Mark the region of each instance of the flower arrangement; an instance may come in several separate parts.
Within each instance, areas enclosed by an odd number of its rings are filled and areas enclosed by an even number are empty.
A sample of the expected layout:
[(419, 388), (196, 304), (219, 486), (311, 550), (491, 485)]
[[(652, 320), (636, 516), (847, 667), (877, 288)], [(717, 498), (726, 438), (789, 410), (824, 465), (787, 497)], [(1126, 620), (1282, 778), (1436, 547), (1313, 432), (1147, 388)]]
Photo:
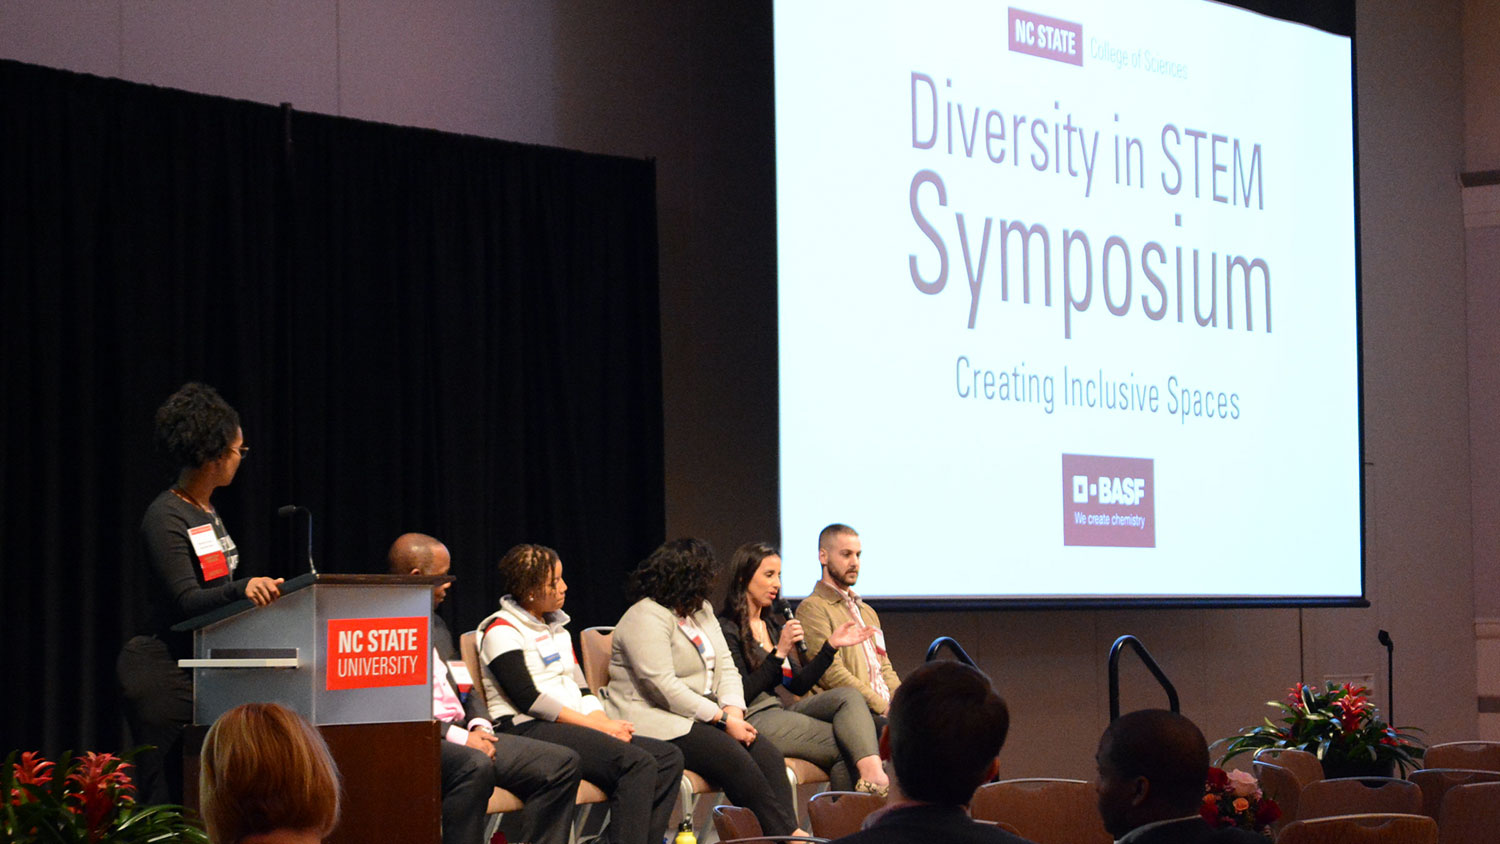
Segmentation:
[(54, 763), (29, 750), (17, 760), (15, 751), (8, 755), (0, 769), (0, 840), (20, 844), (32, 842), (60, 842), (64, 844), (92, 844), (96, 842), (118, 842), (124, 844), (167, 841), (209, 844), (207, 834), (187, 816), (187, 810), (179, 806), (142, 806), (136, 803), (135, 790), (128, 776), (129, 762), (111, 754), (90, 752), (75, 758), (65, 753)]
[(1242, 771), (1226, 772), (1218, 767), (1210, 767), (1205, 785), (1205, 791), (1199, 811), (1206, 822), (1213, 827), (1234, 827), (1271, 836), (1270, 825), (1281, 817), (1281, 810), (1274, 800), (1263, 795), (1255, 776)]
[(1266, 702), (1286, 715), (1277, 723), (1266, 717), (1264, 723), (1221, 741), (1226, 744), (1219, 764), (1241, 754), (1268, 747), (1301, 749), (1313, 753), (1323, 764), (1327, 776), (1388, 774), (1398, 765), (1402, 773), (1418, 767), (1424, 752), (1424, 744), (1410, 733), (1421, 731), (1390, 726), (1378, 717), (1378, 711), (1368, 699), (1369, 689), (1359, 685), (1329, 683), (1323, 690), (1300, 682), (1290, 688), (1286, 700)]

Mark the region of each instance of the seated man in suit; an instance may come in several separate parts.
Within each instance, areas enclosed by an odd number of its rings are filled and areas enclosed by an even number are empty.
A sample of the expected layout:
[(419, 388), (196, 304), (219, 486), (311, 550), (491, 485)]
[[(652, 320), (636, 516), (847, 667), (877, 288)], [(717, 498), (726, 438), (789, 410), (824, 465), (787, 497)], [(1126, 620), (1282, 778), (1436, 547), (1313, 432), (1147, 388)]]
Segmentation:
[[(482, 844), (487, 803), (496, 785), (513, 792), (527, 804), (522, 814), (522, 840), (536, 844), (566, 844), (570, 837), (580, 776), (578, 754), (562, 746), (509, 734), (496, 735), (474, 696), (461, 701), (449, 665), (459, 661), (452, 636), (443, 618), (432, 612), (433, 715), (443, 726), (441, 746), (442, 844)], [(426, 534), (411, 533), (400, 536), (387, 552), (390, 574), (447, 575), (451, 564), (450, 552), (441, 542)], [(451, 582), (434, 587), (433, 610), (445, 599)]]
[(1165, 710), (1141, 710), (1120, 716), (1103, 732), (1096, 755), (1098, 808), (1106, 829), (1121, 844), (1263, 844), (1267, 839), (1243, 829), (1212, 829), (1199, 814), (1209, 765), (1208, 747), (1200, 730), (1185, 716)]
[(920, 844), (939, 841), (960, 844), (1027, 844), (1026, 840), (990, 824), (972, 820), (966, 810), (975, 790), (998, 772), (998, 755), (1008, 730), (1008, 709), (984, 673), (958, 662), (928, 662), (912, 672), (892, 696), (888, 723), (880, 739), (880, 756), (891, 761), (893, 773), (888, 805), (868, 817), (861, 832), (837, 840), (851, 844)]

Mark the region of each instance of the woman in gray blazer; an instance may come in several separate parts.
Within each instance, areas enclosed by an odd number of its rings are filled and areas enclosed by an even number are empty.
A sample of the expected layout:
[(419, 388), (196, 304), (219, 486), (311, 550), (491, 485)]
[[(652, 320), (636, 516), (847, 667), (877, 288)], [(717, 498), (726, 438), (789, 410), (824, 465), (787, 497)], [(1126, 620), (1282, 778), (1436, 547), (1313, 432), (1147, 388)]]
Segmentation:
[(601, 695), (609, 717), (634, 723), (637, 734), (672, 742), (682, 751), (687, 767), (722, 788), (729, 800), (754, 812), (766, 835), (803, 835), (791, 811), (792, 797), (781, 752), (769, 741), (758, 741), (756, 730), (745, 719), (745, 704), (740, 677), (707, 597), (716, 563), (710, 546), (697, 539), (677, 539), (661, 546), (630, 575), (626, 595), (636, 602), (623, 614), (613, 634), (608, 683)]

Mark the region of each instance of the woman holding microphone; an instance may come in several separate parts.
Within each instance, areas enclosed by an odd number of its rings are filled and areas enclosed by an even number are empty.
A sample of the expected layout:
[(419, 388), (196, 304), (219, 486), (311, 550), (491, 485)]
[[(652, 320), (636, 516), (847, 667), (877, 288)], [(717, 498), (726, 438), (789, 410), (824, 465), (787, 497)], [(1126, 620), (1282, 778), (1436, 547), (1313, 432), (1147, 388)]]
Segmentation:
[[(719, 614), (725, 640), (743, 683), (745, 697), (749, 700), (748, 719), (761, 735), (775, 743), (784, 755), (807, 760), (829, 772), (832, 790), (853, 790), (884, 795), (890, 783), (879, 759), (876, 726), (862, 696), (850, 687), (841, 687), (808, 695), (832, 662), (838, 648), (860, 644), (874, 635), (874, 628), (860, 626), (852, 620), (834, 629), (818, 653), (808, 655), (798, 646), (803, 638), (800, 622), (790, 618), (790, 608), (780, 601), (787, 613), (783, 618), (774, 610), (781, 591), (781, 559), (776, 549), (767, 543), (749, 543), (738, 548), (733, 556), (731, 582)], [(777, 691), (783, 689), (792, 702), (784, 705)]]

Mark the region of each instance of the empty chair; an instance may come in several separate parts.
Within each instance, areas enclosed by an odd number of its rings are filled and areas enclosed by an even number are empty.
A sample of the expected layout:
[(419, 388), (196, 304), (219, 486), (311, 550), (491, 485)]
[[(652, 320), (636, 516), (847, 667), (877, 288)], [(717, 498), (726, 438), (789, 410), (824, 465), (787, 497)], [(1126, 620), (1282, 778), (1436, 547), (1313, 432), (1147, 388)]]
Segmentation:
[(1461, 785), (1500, 782), (1500, 772), (1479, 770), (1436, 768), (1428, 768), (1412, 772), (1407, 779), (1418, 785), (1423, 795), (1423, 813), (1435, 819), (1440, 819), (1440, 811), (1444, 797), (1449, 790)]
[(1378, 813), (1391, 814), (1421, 814), (1423, 806), (1422, 790), (1410, 781), (1381, 777), (1341, 778), (1320, 780), (1304, 787), (1300, 796), (1297, 819), (1304, 820), (1343, 815)]
[(1253, 757), (1255, 761), (1268, 762), (1289, 770), (1295, 775), (1300, 785), (1304, 786), (1324, 778), (1324, 773), (1321, 761), (1313, 753), (1295, 748), (1277, 748), (1269, 747), (1258, 750)]
[(581, 666), (583, 670), (586, 683), (597, 695), (608, 681), (608, 666), (612, 641), (613, 626), (584, 628), (579, 635)]
[(1463, 741), (1436, 744), (1426, 749), (1423, 759), (1423, 767), (1428, 768), (1449, 768), (1500, 771), (1500, 742), (1480, 741)]
[(1273, 836), (1288, 824), (1297, 819), (1298, 815), (1302, 786), (1294, 772), (1280, 765), (1257, 759), (1253, 764), (1253, 772), (1257, 779), (1264, 795), (1276, 803), (1281, 812), (1281, 817), (1271, 825)]
[(859, 792), (825, 791), (813, 796), (808, 805), (813, 834), (821, 838), (837, 838), (858, 832), (867, 816), (885, 805), (885, 799), (875, 795)]
[(747, 808), (729, 805), (718, 805), (713, 808), (713, 822), (720, 841), (750, 838), (762, 837), (762, 829), (753, 812)]
[(970, 815), (977, 820), (1001, 822), (1014, 829), (1017, 834), (1039, 844), (1111, 844), (1113, 838), (1105, 829), (1097, 808), (1098, 796), (1093, 785), (1082, 779), (1008, 779), (981, 786), (975, 793), (970, 804)]
[(1286, 826), (1276, 840), (1277, 844), (1438, 844), (1438, 824), (1424, 815), (1376, 813), (1347, 815), (1296, 821)]
[(1477, 844), (1494, 842), (1500, 835), (1500, 781), (1460, 785), (1452, 788), (1447, 792), (1441, 807), (1439, 822), (1439, 844)]

